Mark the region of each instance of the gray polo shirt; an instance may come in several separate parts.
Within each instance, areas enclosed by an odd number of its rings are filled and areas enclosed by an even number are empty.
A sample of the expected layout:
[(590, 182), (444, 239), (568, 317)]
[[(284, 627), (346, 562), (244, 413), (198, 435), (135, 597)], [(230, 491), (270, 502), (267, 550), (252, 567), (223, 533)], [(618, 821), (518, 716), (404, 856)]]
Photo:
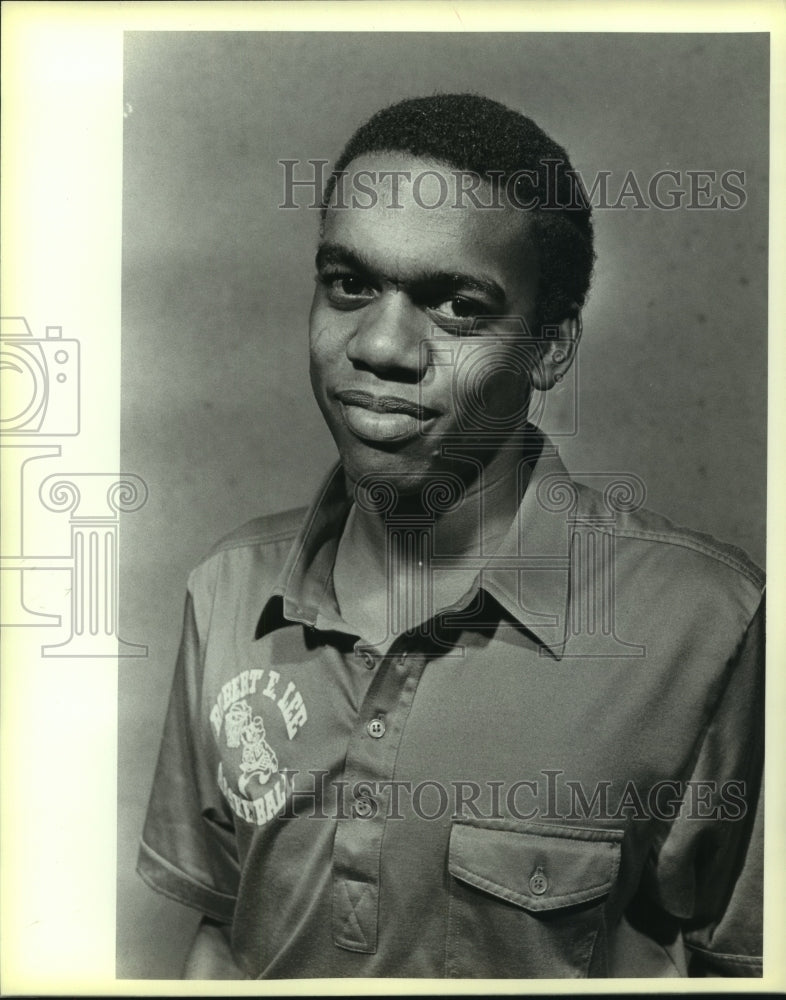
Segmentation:
[[(554, 447), (544, 439), (515, 522), (495, 555), (478, 557), (476, 581), (461, 600), (428, 616), (422, 627), (396, 637), (384, 655), (352, 635), (341, 619), (332, 584), (332, 567), (348, 508), (342, 470), (334, 469), (311, 509), (254, 520), (220, 543), (190, 576), (183, 638), (139, 859), (139, 872), (152, 887), (231, 926), (234, 958), (248, 977), (523, 977), (761, 975), (762, 857), (759, 799), (763, 741), (763, 577), (742, 552), (641, 509), (632, 477), (580, 486), (569, 477)], [(389, 526), (422, 546), (428, 573), (450, 567), (428, 544), (428, 523)]]

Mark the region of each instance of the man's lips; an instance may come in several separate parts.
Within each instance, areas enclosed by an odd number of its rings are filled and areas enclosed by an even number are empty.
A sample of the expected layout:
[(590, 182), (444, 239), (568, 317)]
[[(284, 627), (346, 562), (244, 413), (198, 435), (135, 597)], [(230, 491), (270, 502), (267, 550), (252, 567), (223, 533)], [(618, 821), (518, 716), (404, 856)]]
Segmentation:
[(416, 437), (421, 433), (427, 421), (438, 415), (436, 411), (401, 397), (373, 394), (363, 390), (348, 389), (336, 392), (335, 396), (341, 405), (345, 423), (354, 435), (366, 441), (380, 444), (388, 442), (402, 442)]
[(357, 406), (381, 414), (404, 414), (414, 417), (419, 420), (426, 420), (437, 415), (437, 411), (401, 397), (385, 395), (377, 395), (361, 390), (350, 389), (338, 391), (335, 395), (337, 399), (346, 405)]

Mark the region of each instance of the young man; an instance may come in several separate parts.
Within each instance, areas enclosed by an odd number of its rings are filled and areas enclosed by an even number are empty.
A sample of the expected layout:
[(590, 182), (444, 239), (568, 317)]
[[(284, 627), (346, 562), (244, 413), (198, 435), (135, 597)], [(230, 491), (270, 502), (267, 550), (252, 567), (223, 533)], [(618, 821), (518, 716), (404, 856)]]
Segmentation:
[(573, 482), (553, 446), (528, 418), (534, 390), (547, 391), (566, 375), (575, 354), (593, 261), (591, 214), (563, 151), (528, 119), (483, 97), (444, 95), (402, 102), (378, 113), (350, 139), (326, 192), (310, 326), (312, 386), (341, 457), (311, 508), (253, 521), (219, 544), (190, 577), (184, 635), (138, 867), (151, 886), (205, 914), (185, 974), (196, 977), (523, 977), (760, 975), (763, 580), (744, 554), (641, 509), (641, 484), (633, 477), (599, 477), (598, 491)]

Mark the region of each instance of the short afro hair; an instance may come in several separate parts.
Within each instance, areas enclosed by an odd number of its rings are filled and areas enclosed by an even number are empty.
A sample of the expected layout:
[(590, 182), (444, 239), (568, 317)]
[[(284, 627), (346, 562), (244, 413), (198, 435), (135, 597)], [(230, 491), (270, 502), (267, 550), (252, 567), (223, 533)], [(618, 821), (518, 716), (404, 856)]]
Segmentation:
[(574, 171), (563, 148), (553, 141), (534, 121), (498, 102), (477, 94), (438, 94), (407, 99), (380, 110), (354, 132), (339, 157), (323, 194), (322, 215), (323, 220), (338, 177), (352, 160), (364, 154), (397, 151), (439, 161), (455, 169), (475, 173), (497, 185), (519, 175), (512, 189), (516, 192), (524, 178), (529, 184), (525, 201), (520, 197), (515, 204), (531, 208), (532, 230), (539, 254), (540, 272), (537, 317), (538, 326), (559, 323), (583, 306), (589, 289), (594, 259), (591, 207), (578, 175)]

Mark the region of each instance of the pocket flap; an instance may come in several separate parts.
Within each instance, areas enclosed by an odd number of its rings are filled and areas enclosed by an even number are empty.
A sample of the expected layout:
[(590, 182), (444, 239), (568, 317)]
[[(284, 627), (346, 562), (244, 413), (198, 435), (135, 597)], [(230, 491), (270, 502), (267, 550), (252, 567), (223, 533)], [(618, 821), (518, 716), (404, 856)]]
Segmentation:
[(452, 875), (470, 885), (533, 912), (550, 910), (573, 905), (597, 898), (607, 893), (615, 881), (619, 866), (622, 831), (528, 824), (515, 828), (495, 826), (490, 827), (458, 822), (452, 825), (449, 849), (449, 870)]

